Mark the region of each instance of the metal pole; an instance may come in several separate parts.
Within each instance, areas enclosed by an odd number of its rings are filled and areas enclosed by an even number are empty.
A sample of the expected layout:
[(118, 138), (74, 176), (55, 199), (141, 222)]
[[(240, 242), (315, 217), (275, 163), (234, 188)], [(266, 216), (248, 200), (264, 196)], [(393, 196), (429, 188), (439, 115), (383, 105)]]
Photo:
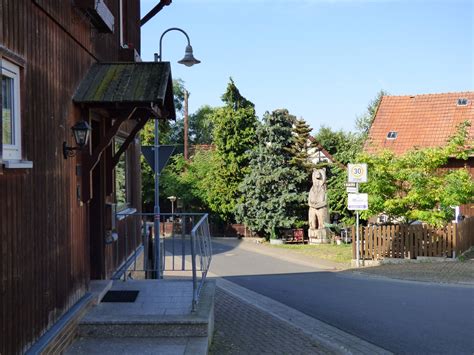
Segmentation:
[[(359, 229), (359, 212), (360, 211), (356, 210), (356, 250), (357, 248), (356, 253), (357, 267), (360, 267), (360, 248)], [(356, 183), (357, 191), (359, 191), (358, 187), (358, 183)]]
[(187, 90), (184, 90), (184, 156), (185, 160), (188, 160), (189, 156), (188, 147), (188, 96), (189, 94)]
[(356, 252), (357, 267), (360, 267), (360, 249), (359, 230), (359, 212), (357, 209), (356, 214), (356, 248), (357, 254)]
[(185, 35), (187, 40), (188, 46), (190, 46), (190, 41), (189, 37), (185, 31), (179, 28), (170, 28), (165, 31), (162, 34), (159, 41), (159, 53), (155, 53), (154, 55), (155, 61), (159, 61), (161, 62), (163, 57), (162, 52), (162, 41), (165, 34), (171, 31), (173, 31), (175, 30), (180, 32), (184, 34)]
[(161, 272), (160, 241), (160, 217), (159, 194), (159, 181), (160, 177), (159, 168), (159, 123), (158, 119), (155, 119), (155, 126), (154, 149), (155, 181), (155, 194), (154, 198), (155, 202), (154, 211), (155, 250), (155, 260), (156, 278), (161, 280), (162, 276)]
[(195, 309), (197, 301), (197, 279), (196, 270), (195, 249), (195, 244), (194, 246), (195, 239), (191, 231), (190, 240), (191, 253), (192, 271), (193, 292), (192, 311), (195, 311)]

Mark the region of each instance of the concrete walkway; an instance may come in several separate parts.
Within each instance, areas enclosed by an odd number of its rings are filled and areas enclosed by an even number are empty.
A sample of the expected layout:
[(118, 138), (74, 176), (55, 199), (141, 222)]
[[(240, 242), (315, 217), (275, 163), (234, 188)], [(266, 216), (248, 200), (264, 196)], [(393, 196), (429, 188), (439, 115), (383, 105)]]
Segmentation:
[(371, 354), (391, 354), (385, 350), (361, 339), (322, 322), (274, 300), (237, 285), (224, 279), (218, 279), (215, 303), (215, 331), (213, 343), (210, 350), (210, 354)]

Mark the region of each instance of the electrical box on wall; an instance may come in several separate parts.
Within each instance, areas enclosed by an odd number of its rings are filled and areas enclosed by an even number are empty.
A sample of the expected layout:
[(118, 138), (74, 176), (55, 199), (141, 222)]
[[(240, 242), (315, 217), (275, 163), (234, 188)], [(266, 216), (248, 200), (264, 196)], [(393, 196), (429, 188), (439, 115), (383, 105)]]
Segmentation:
[(87, 15), (90, 19), (92, 24), (96, 27), (99, 32), (108, 33), (114, 33), (114, 24), (115, 20), (113, 15), (108, 8), (103, 0), (75, 0), (75, 5)]

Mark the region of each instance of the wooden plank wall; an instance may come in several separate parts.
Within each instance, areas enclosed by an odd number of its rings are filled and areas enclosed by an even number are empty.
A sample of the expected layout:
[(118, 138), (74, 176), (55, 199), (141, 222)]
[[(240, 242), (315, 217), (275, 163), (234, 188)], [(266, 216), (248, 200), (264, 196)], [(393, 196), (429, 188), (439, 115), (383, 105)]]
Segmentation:
[(470, 247), (474, 246), (474, 217), (464, 219), (461, 223), (458, 224), (457, 233), (458, 236), (456, 245), (457, 249), (457, 255), (461, 254), (462, 252), (467, 251)]
[[(0, 45), (24, 59), (25, 64), (21, 69), (22, 110), (21, 114), (23, 149), (23, 156), (33, 162), (33, 169), (17, 170), (4, 169), (0, 177), (0, 294), (1, 298), (0, 333), (0, 354), (23, 353), (67, 310), (84, 295), (89, 283), (89, 263), (87, 206), (81, 205), (76, 196), (76, 189), (80, 181), (76, 174), (76, 164), (80, 164), (80, 157), (63, 159), (61, 146), (64, 141), (73, 144), (70, 127), (80, 119), (80, 111), (71, 101), (74, 91), (92, 63), (98, 60), (111, 61), (118, 59), (118, 40), (117, 33), (110, 35), (98, 34), (78, 11), (71, 6), (72, 2), (61, 0), (0, 0)], [(117, 14), (117, 1), (105, 1), (113, 13)], [(128, 1), (132, 11), (139, 11), (139, 1)], [(8, 57), (3, 51), (4, 59)]]

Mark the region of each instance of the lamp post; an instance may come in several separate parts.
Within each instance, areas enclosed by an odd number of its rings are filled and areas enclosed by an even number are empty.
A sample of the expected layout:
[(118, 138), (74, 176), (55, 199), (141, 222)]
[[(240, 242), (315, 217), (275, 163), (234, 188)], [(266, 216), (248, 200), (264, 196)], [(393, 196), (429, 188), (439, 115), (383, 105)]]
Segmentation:
[[(171, 211), (172, 215), (174, 215), (174, 202), (176, 201), (177, 197), (175, 196), (169, 196), (168, 198), (171, 202)], [(175, 216), (171, 217), (173, 218)]]
[[(155, 266), (157, 271), (156, 274), (158, 279), (162, 279), (161, 268), (160, 237), (160, 217), (159, 194), (159, 181), (160, 177), (159, 166), (159, 124), (158, 119), (155, 119), (154, 134), (155, 132), (154, 141), (154, 162), (155, 170), (154, 174), (155, 192), (154, 201), (155, 199), (154, 214), (155, 246), (154, 254)], [(201, 62), (195, 58), (194, 59), (192, 46), (191, 46), (189, 37), (185, 31), (179, 28), (173, 27), (164, 31), (160, 38), (159, 45), (159, 53), (154, 53), (154, 58), (155, 62), (162, 62), (162, 41), (165, 34), (171, 31), (178, 31), (184, 34), (187, 39), (187, 44), (184, 57), (178, 63), (185, 65), (189, 67), (195, 64), (199, 64)]]

